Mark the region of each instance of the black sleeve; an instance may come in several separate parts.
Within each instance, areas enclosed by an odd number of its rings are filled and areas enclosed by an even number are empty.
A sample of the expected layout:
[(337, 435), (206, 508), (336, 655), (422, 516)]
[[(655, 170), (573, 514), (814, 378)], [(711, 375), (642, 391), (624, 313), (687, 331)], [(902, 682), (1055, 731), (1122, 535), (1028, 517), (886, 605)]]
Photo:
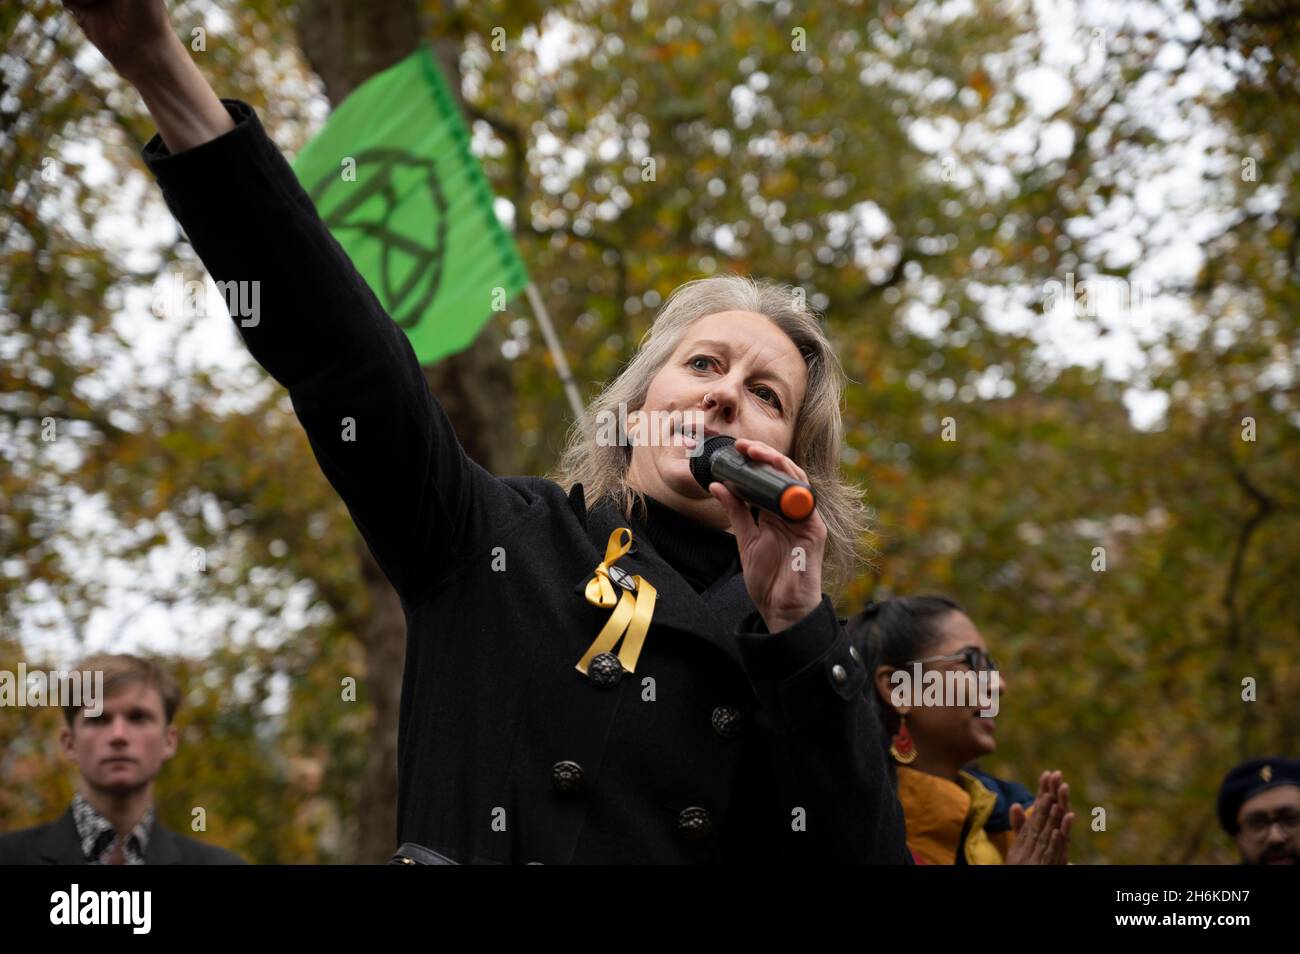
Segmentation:
[(489, 474), (466, 456), (442, 408), (430, 393), (413, 349), (319, 217), (312, 202), (249, 105), (235, 100), (222, 100), (237, 126), (215, 139), (173, 155), (156, 135), (143, 149), (143, 158), (161, 187), (165, 201), (228, 302), (239, 302), (232, 319), (254, 358), (287, 390), (324, 474), (342, 498), (384, 572), (407, 604), (415, 602), (453, 568), (452, 553), (469, 556), (489, 535), (528, 505), (517, 490)]
[(806, 846), (798, 855), (811, 859), (844, 863), (909, 864), (902, 810), (889, 775), (882, 740), (883, 728), (867, 693), (869, 680), (864, 665), (852, 656), (846, 627), (836, 618), (831, 600), (824, 596), (820, 605), (804, 619), (777, 634), (770, 634), (757, 612), (740, 623), (738, 639), (743, 663), (773, 739), (773, 769), (786, 824), (793, 824), (795, 809), (803, 809), (804, 830), (787, 841)]

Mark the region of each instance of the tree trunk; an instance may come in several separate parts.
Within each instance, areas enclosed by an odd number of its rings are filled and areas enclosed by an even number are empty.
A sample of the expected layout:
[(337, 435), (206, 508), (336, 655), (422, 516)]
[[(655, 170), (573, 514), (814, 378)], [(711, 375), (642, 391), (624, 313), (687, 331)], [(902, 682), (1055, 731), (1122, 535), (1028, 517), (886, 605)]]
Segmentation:
[[(354, 627), (364, 651), (367, 690), (373, 706), (370, 758), (360, 785), (359, 816), (355, 828), (357, 841), (350, 860), (361, 864), (386, 861), (396, 846), (397, 732), (406, 625), (398, 598), (363, 543), (357, 539), (362, 571), (370, 598), (367, 616)], [(331, 105), (336, 107), (357, 85), (410, 54), (426, 34), (421, 28), (420, 4), (412, 0), (375, 0), (361, 5), (340, 0), (303, 0), (299, 11), (298, 36), (304, 56), (323, 82)], [(514, 470), (513, 381), (501, 355), (498, 330), (490, 323), (467, 351), (424, 369), (426, 378), (452, 422), (468, 455), (494, 474)], [(433, 46), (451, 88), (459, 100), (461, 82), (457, 64), (459, 41), (452, 38)]]

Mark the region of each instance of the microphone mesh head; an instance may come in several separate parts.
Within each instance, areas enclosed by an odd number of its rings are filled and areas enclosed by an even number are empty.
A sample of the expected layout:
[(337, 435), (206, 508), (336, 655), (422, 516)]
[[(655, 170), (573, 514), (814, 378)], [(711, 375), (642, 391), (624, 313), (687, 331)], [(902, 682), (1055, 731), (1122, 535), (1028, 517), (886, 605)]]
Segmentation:
[(698, 454), (690, 459), (690, 467), (692, 475), (701, 486), (706, 490), (712, 481), (711, 472), (711, 464), (713, 456), (719, 451), (727, 447), (735, 444), (735, 439), (726, 435), (717, 435), (707, 439), (699, 449)]

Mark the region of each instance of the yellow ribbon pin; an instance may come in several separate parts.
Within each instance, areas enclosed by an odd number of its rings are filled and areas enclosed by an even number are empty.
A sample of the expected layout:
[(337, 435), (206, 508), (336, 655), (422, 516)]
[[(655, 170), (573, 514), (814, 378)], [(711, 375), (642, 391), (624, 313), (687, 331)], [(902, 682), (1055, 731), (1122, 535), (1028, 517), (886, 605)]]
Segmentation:
[(632, 534), (629, 528), (618, 528), (611, 533), (603, 561), (596, 566), (593, 577), (586, 584), (585, 595), (588, 602), (602, 608), (613, 608), (611, 616), (577, 665), (577, 669), (586, 676), (591, 659), (600, 653), (609, 652), (623, 639), (618, 657), (625, 671), (633, 673), (650, 624), (656, 599), (656, 589), (641, 576), (630, 577), (635, 584), (635, 594), (616, 584), (610, 575), (615, 562), (627, 553), (632, 543)]

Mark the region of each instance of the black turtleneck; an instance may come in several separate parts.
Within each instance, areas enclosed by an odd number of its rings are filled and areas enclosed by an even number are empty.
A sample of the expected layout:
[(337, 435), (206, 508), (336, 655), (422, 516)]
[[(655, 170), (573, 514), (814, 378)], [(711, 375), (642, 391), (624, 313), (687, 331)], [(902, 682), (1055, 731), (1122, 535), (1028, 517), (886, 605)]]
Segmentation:
[(739, 569), (739, 555), (735, 535), (695, 521), (646, 495), (647, 512), (643, 520), (640, 508), (634, 508), (634, 514), (657, 553), (686, 579), (697, 592), (702, 592), (719, 579)]

